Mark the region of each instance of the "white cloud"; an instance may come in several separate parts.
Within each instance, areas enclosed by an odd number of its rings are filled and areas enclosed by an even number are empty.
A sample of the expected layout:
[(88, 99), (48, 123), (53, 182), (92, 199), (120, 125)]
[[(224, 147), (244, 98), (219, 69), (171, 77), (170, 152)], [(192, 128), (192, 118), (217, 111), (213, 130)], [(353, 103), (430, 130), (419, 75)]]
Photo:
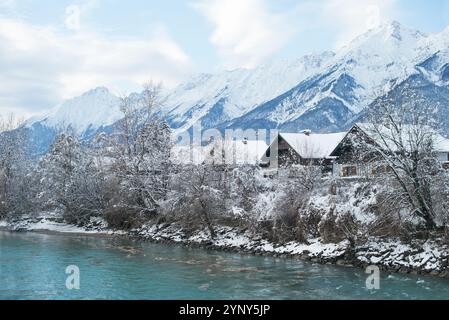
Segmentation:
[(365, 32), (370, 29), (374, 28), (386, 20), (392, 19), (395, 11), (396, 0), (320, 0), (320, 8), (317, 9), (322, 13), (322, 21), (330, 25), (331, 30), (335, 30), (337, 37), (335, 47), (338, 48), (346, 44), (357, 36)]
[(136, 90), (143, 83), (149, 80), (161, 81), (167, 86), (171, 86), (191, 72), (191, 63), (189, 58), (162, 28), (157, 28), (152, 35), (145, 39), (133, 38), (112, 39), (82, 28), (76, 23), (70, 25), (76, 32), (66, 33), (49, 26), (38, 26), (14, 19), (0, 18), (0, 79), (0, 113), (13, 110), (17, 113), (27, 114), (52, 107), (63, 99), (72, 97), (97, 86), (105, 86), (118, 90)]
[(16, 0), (0, 0), (0, 9), (10, 9), (14, 8), (16, 4)]
[(94, 9), (98, 9), (101, 1), (99, 0), (84, 0), (77, 4), (72, 4), (67, 6), (65, 10), (65, 17), (64, 22), (65, 26), (68, 30), (75, 31), (79, 31), (82, 27), (82, 19), (87, 15), (93, 11)]
[[(370, 29), (374, 28), (385, 20), (391, 19), (396, 9), (396, 0), (305, 0), (297, 3), (287, 0), (282, 1), (273, 0), (199, 0), (193, 5), (214, 27), (210, 41), (217, 49), (226, 68), (253, 67), (258, 65), (278, 52), (290, 41), (300, 41), (304, 39), (310, 39), (310, 30), (325, 30), (332, 33), (336, 43), (329, 43), (329, 49), (336, 49), (346, 44), (357, 36)], [(276, 12), (270, 9), (276, 4), (280, 7), (284, 6), (285, 12)]]
[(209, 0), (194, 3), (194, 7), (200, 11), (214, 26), (214, 30), (210, 40), (212, 44), (216, 47), (224, 62), (225, 68), (253, 67), (259, 64), (271, 56), (282, 48), (290, 38), (293, 33), (292, 26), (288, 25), (286, 13), (277, 13), (270, 11), (266, 0)]

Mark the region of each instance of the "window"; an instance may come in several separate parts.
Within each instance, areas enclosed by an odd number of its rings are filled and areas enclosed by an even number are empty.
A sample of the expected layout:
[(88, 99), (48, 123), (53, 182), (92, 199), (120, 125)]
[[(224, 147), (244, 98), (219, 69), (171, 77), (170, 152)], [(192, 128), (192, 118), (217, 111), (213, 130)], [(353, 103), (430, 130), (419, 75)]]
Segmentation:
[(372, 172), (373, 175), (379, 175), (387, 173), (390, 173), (392, 170), (391, 166), (383, 164), (382, 164), (373, 169)]
[(345, 166), (347, 167), (343, 167), (342, 176), (345, 177), (350, 177), (357, 176), (357, 167), (355, 166)]

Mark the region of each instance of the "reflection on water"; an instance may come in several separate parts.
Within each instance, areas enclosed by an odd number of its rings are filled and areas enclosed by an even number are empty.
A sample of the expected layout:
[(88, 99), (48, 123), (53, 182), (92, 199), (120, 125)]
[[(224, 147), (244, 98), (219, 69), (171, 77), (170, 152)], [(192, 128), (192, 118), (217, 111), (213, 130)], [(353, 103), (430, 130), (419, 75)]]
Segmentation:
[[(120, 239), (60, 235), (24, 234), (15, 234), (0, 232), (0, 299), (428, 299), (449, 299), (449, 281), (443, 279), (411, 276), (383, 274), (380, 291), (370, 291), (365, 288), (366, 276), (363, 271), (357, 269), (318, 265), (292, 260), (247, 256), (171, 246), (141, 243)], [(80, 290), (67, 291), (65, 270), (68, 265), (77, 265), (81, 273), (81, 285)]]

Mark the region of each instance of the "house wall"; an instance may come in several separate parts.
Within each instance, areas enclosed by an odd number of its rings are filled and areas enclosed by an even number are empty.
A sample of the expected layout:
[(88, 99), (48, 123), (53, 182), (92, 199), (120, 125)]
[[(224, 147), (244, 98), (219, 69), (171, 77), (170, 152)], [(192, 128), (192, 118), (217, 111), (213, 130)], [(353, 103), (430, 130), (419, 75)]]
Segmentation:
[(363, 177), (369, 177), (373, 175), (373, 170), (374, 166), (370, 163), (347, 163), (343, 164), (335, 163), (333, 165), (333, 175), (336, 177), (348, 178)]
[[(277, 141), (270, 146), (270, 149), (268, 149), (261, 162), (269, 162), (271, 167), (275, 166), (278, 167), (287, 167), (299, 164), (301, 163), (301, 158), (296, 152), (285, 140), (278, 136)], [(277, 152), (277, 158), (278, 159), (274, 160), (270, 158)]]
[(449, 152), (439, 152), (438, 155), (438, 160), (441, 162), (449, 162)]
[[(373, 152), (369, 146), (371, 146), (373, 142), (361, 131), (357, 127), (353, 127), (351, 130), (332, 155), (338, 158), (338, 163), (342, 164), (351, 163), (367, 163), (375, 161), (379, 158), (378, 155)], [(360, 146), (366, 146), (366, 150), (365, 150)]]

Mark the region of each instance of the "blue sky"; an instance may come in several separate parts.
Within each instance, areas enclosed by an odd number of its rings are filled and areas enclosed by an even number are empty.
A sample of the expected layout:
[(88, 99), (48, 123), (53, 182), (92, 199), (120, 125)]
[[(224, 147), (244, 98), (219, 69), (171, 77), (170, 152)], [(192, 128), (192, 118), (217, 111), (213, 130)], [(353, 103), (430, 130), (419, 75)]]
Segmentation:
[(243, 67), (251, 68), (272, 59), (293, 58), (312, 52), (337, 49), (362, 32), (385, 21), (396, 20), (405, 26), (418, 29), (424, 32), (439, 32), (449, 25), (449, 0), (211, 0), (39, 0), (0, 0), (0, 81), (4, 84), (0, 90), (0, 114), (8, 112), (30, 115), (54, 106), (63, 100), (77, 95), (93, 87), (106, 86), (117, 92), (125, 93), (139, 88), (142, 83), (151, 79), (163, 82), (166, 87), (172, 87), (197, 72), (212, 72)]

